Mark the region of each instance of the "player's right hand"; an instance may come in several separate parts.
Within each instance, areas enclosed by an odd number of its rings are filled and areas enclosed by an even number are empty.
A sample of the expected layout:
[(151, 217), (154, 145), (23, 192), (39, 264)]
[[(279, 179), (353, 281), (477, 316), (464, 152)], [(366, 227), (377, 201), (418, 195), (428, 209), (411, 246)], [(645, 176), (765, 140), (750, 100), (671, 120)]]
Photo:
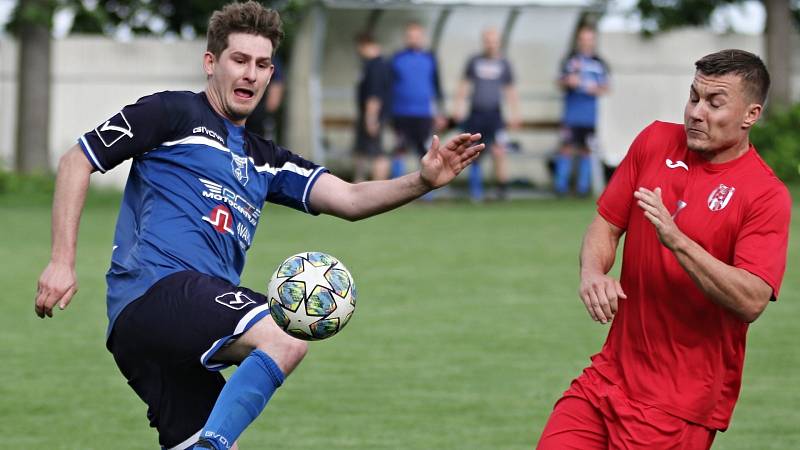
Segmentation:
[(592, 319), (603, 324), (611, 321), (617, 312), (618, 308), (618, 300), (628, 298), (623, 290), (619, 281), (605, 274), (599, 273), (582, 273), (579, 294), (588, 312)]
[(68, 306), (73, 296), (78, 290), (77, 279), (73, 265), (51, 261), (41, 275), (38, 281), (36, 298), (35, 299), (35, 311), (37, 316), (41, 318), (53, 316), (53, 308), (57, 305), (62, 310)]

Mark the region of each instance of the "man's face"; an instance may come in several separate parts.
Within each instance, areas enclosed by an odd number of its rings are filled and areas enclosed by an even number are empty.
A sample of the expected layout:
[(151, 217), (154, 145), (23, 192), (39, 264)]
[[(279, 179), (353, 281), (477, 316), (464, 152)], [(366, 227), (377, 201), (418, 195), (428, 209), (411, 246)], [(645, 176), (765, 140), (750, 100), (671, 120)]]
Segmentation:
[(594, 53), (595, 49), (596, 42), (595, 33), (592, 29), (584, 28), (579, 33), (577, 39), (577, 47), (579, 52), (586, 55), (590, 55)]
[(484, 51), (486, 54), (493, 55), (498, 53), (500, 49), (500, 36), (498, 30), (491, 28), (484, 31), (482, 36), (483, 46)]
[(405, 33), (405, 40), (406, 46), (410, 48), (419, 50), (424, 48), (425, 43), (425, 39), (424, 32), (421, 26), (415, 24), (407, 26)]
[(684, 114), (684, 122), (688, 148), (702, 154), (708, 159), (721, 152), (733, 148), (747, 138), (750, 126), (757, 120), (761, 110), (761, 106), (752, 102), (739, 76), (732, 74), (717, 76), (711, 76), (696, 72), (690, 91)]
[(246, 118), (252, 113), (265, 90), (274, 70), (271, 59), (273, 48), (271, 41), (263, 36), (241, 33), (236, 33), (228, 35), (228, 45), (218, 58), (207, 51), (204, 56), (204, 66), (208, 79), (208, 90), (212, 103), (216, 103), (221, 113), (236, 124), (243, 124)]

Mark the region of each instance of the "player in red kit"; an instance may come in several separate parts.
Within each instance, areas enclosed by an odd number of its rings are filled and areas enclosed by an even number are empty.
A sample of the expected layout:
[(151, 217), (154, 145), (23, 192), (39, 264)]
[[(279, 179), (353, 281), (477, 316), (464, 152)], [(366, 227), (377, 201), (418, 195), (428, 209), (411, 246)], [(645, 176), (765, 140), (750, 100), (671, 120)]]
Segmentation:
[[(726, 50), (705, 56), (695, 63), (696, 70), (684, 112), (684, 125), (655, 122), (640, 132), (598, 203), (598, 214), (589, 226), (582, 244), (580, 296), (593, 320), (612, 323), (604, 347), (557, 402), (539, 441), (538, 449), (710, 449), (716, 431), (727, 429), (740, 389), (748, 324), (757, 319), (771, 300), (776, 300), (785, 269), (791, 201), (788, 191), (749, 143), (749, 130), (761, 115), (770, 80), (761, 58), (740, 50)], [(613, 264), (619, 239), (626, 233), (620, 281), (607, 276)]]

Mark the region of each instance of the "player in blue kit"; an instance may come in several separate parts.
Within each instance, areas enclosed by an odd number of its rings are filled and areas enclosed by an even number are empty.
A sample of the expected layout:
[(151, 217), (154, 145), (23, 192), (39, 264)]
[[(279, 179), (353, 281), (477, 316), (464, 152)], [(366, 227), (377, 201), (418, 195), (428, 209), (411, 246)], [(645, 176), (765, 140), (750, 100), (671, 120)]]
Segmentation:
[(573, 171), (573, 160), (577, 154), (578, 162), (575, 191), (582, 196), (588, 195), (591, 187), (592, 148), (594, 143), (598, 111), (598, 97), (607, 93), (609, 89), (609, 73), (608, 66), (596, 53), (596, 31), (592, 28), (585, 25), (579, 28), (576, 36), (575, 49), (563, 62), (559, 83), (564, 92), (564, 108), (562, 120), (562, 146), (555, 160), (554, 186), (556, 194), (563, 195), (568, 193)]
[[(205, 92), (160, 92), (140, 99), (84, 135), (60, 160), (54, 197), (51, 259), (38, 281), (35, 309), (39, 317), (52, 317), (54, 307), (66, 308), (77, 289), (75, 262), (78, 227), (91, 173), (109, 170), (128, 158), (133, 160), (116, 227), (111, 266), (106, 276), (109, 325), (107, 346), (128, 383), (148, 406), (147, 414), (163, 448), (236, 448), (236, 439), (261, 411), (276, 389), (304, 357), (308, 345), (281, 331), (270, 317), (265, 296), (239, 285), (240, 275), (266, 200), (312, 214), (326, 213), (353, 221), (391, 210), (445, 184), (472, 162), (483, 148), (479, 135), (461, 134), (442, 146), (435, 136), (418, 172), (391, 180), (351, 184), (341, 180), (323, 168), (244, 130), (245, 120), (257, 105), (273, 73), (271, 58), (283, 35), (279, 14), (253, 2), (229, 4), (211, 16), (203, 63), (208, 82)], [(226, 383), (219, 370), (232, 364), (240, 365)]]
[(426, 152), (426, 143), (434, 128), (441, 128), (445, 122), (441, 106), (443, 96), (439, 76), (438, 64), (434, 54), (424, 49), (426, 37), (422, 25), (416, 22), (410, 22), (406, 27), (404, 34), (406, 48), (394, 54), (390, 61), (391, 87), (391, 120), (396, 136), (396, 144), (391, 165), (391, 176), (396, 177), (405, 173), (404, 156), (408, 151), (414, 151), (421, 156)]

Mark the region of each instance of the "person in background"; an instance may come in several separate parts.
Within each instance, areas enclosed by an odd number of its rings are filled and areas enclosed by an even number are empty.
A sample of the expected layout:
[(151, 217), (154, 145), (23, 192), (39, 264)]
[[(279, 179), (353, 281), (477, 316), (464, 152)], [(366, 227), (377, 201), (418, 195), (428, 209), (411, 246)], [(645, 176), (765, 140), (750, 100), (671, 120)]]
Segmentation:
[(426, 38), (422, 25), (416, 22), (410, 22), (406, 27), (404, 36), (406, 48), (395, 54), (390, 63), (392, 81), (391, 110), (391, 118), (396, 137), (396, 144), (393, 154), (391, 173), (392, 178), (405, 174), (403, 157), (411, 149), (421, 156), (426, 152), (426, 145), (434, 129), (442, 127), (445, 121), (441, 113), (442, 90), (440, 86), (438, 64), (434, 54), (425, 50)]
[(381, 47), (372, 34), (364, 31), (356, 37), (357, 52), (362, 60), (362, 70), (356, 89), (357, 117), (355, 128), (355, 136), (354, 153), (355, 157), (354, 178), (355, 182), (363, 181), (370, 177), (374, 180), (388, 179), (390, 166), (389, 157), (385, 154), (382, 142), (382, 136), (390, 92), (390, 82), (389, 67), (382, 55)]
[[(502, 114), (503, 97), (511, 110), (509, 125), (513, 130), (520, 126), (520, 112), (518, 95), (515, 88), (511, 64), (501, 52), (501, 41), (499, 32), (494, 28), (488, 28), (482, 32), (483, 51), (469, 59), (455, 94), (453, 119), (457, 123), (461, 123), (462, 130), (481, 134), (484, 143), (491, 152), (499, 198), (506, 198), (508, 175), (506, 160), (507, 135)], [(471, 166), (469, 173), (470, 198), (474, 201), (483, 200), (483, 187), (480, 160)], [(470, 113), (464, 123), (465, 101), (471, 89)]]
[(555, 159), (554, 189), (557, 195), (569, 194), (574, 161), (577, 157), (578, 163), (575, 191), (580, 196), (588, 195), (591, 187), (592, 149), (594, 143), (597, 119), (598, 97), (609, 91), (609, 75), (608, 66), (596, 53), (596, 32), (592, 27), (583, 25), (577, 31), (574, 49), (562, 64), (559, 86), (564, 90), (564, 108), (562, 120), (561, 137), (562, 143), (559, 153)]
[(251, 115), (246, 122), (246, 129), (251, 132), (266, 139), (274, 141), (278, 139), (278, 135), (279, 109), (283, 100), (285, 92), (285, 88), (284, 75), (281, 61), (276, 55), (272, 60), (274, 68), (273, 75), (266, 91)]

